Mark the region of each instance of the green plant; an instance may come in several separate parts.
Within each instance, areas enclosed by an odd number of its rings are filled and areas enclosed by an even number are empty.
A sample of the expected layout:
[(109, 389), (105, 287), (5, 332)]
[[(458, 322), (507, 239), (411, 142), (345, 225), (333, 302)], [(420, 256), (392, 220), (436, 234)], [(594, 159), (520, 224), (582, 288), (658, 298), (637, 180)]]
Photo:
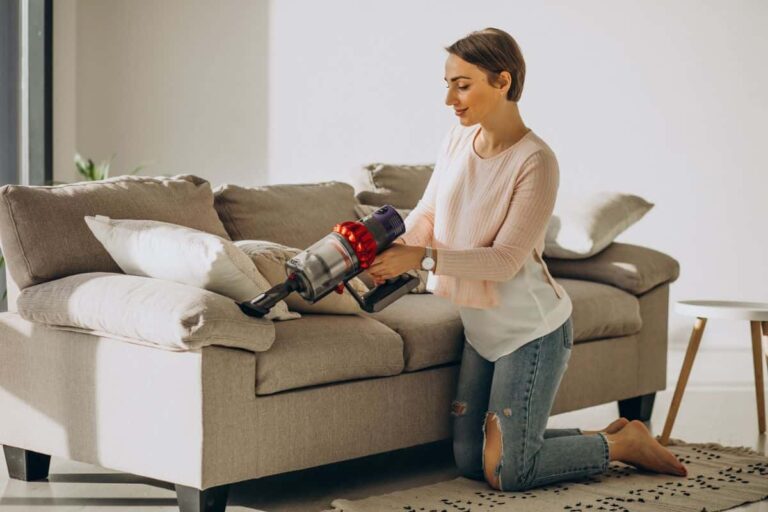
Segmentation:
[[(86, 180), (93, 181), (105, 179), (109, 177), (110, 168), (112, 161), (116, 155), (114, 154), (110, 157), (109, 161), (103, 161), (97, 166), (89, 157), (86, 162), (79, 153), (76, 153), (74, 159), (75, 164), (79, 173), (84, 176)], [(140, 165), (128, 174), (134, 174), (144, 167)]]
[[(87, 181), (94, 181), (108, 178), (111, 164), (116, 154), (113, 154), (109, 161), (103, 161), (98, 166), (90, 159), (84, 160), (79, 153), (76, 153), (74, 159), (75, 164), (78, 171)], [(44, 185), (57, 185), (70, 183), (65, 181), (47, 180)], [(134, 174), (145, 167), (140, 165), (128, 174)]]

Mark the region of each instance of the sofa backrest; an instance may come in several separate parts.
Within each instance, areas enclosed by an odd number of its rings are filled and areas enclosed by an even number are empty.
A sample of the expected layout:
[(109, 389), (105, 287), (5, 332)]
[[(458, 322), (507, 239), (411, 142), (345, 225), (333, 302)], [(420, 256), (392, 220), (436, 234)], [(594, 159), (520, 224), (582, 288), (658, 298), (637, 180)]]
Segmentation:
[(6, 185), (0, 188), (0, 246), (5, 257), (8, 272), (9, 311), (12, 305), (11, 289), (14, 283), (21, 289), (47, 281), (83, 272), (122, 272), (116, 263), (93, 235), (83, 219), (87, 215), (102, 215), (122, 219), (149, 219), (179, 224), (229, 238), (213, 207), (213, 193), (208, 181), (191, 175), (180, 175), (171, 177), (122, 176), (94, 182), (82, 182), (51, 186), (34, 186)]
[(303, 250), (330, 233), (335, 224), (359, 219), (354, 209), (358, 203), (354, 195), (354, 186), (343, 182), (329, 181), (316, 183), (296, 184), (281, 184), (253, 187), (244, 187), (228, 184), (220, 185), (214, 189), (214, 204), (219, 216), (232, 240), (267, 240)]

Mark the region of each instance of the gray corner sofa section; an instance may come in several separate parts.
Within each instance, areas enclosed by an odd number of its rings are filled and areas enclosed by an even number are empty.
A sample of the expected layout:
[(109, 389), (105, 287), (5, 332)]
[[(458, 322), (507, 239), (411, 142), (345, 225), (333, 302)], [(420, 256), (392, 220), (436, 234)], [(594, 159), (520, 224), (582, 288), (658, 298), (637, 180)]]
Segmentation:
[[(464, 339), (458, 310), (444, 298), (427, 293), (410, 293), (379, 313), (351, 315), (304, 314), (300, 319), (275, 323), (276, 339), (271, 349), (259, 353), (213, 345), (195, 351), (171, 352), (100, 336), (68, 331), (23, 320), (15, 309), (19, 287), (86, 271), (120, 271), (93, 246), (83, 242), (90, 234), (79, 224), (83, 215), (103, 214), (118, 218), (153, 218), (189, 225), (192, 207), (195, 227), (234, 239), (266, 239), (303, 248), (326, 235), (335, 223), (354, 219), (355, 188), (341, 182), (244, 188), (226, 184), (213, 191), (205, 179), (185, 176), (131, 181), (123, 177), (83, 185), (66, 201), (50, 202), (52, 187), (0, 188), (0, 244), (8, 262), (9, 311), (0, 315), (0, 435), (11, 477), (27, 480), (46, 478), (52, 455), (175, 483), (181, 510), (224, 510), (228, 484), (451, 438), (450, 406), (454, 397)], [(551, 414), (617, 401), (621, 416), (649, 420), (656, 391), (666, 389), (668, 286), (679, 276), (678, 262), (663, 253), (639, 246), (616, 243), (588, 260), (547, 260), (551, 271), (573, 299), (575, 347)], [(144, 186), (162, 201), (169, 193), (168, 212), (149, 199), (138, 199)], [(316, 213), (306, 216), (307, 208), (294, 208), (296, 195)], [(47, 222), (43, 238), (37, 228)]]

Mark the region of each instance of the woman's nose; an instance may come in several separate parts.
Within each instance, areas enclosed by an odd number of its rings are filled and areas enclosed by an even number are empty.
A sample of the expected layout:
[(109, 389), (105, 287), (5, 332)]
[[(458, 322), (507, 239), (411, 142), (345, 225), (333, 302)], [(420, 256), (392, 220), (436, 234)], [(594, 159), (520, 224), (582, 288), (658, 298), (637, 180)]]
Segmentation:
[(446, 94), (445, 103), (446, 105), (450, 106), (455, 103), (454, 95), (452, 90), (449, 89)]

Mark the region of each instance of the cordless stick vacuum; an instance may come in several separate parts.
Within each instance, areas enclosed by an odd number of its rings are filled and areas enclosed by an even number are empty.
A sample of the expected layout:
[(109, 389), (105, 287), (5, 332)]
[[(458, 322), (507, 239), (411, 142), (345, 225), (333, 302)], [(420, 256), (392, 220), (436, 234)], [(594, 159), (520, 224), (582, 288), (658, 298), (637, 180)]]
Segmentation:
[(392, 242), (405, 232), (404, 221), (392, 205), (385, 205), (358, 221), (347, 221), (335, 225), (332, 232), (286, 262), (287, 281), (275, 286), (251, 300), (238, 303), (241, 310), (249, 316), (264, 317), (274, 305), (294, 291), (299, 293), (307, 302), (315, 303), (333, 291), (341, 294), (346, 287), (364, 311), (371, 312), (380, 311), (418, 285), (418, 278), (406, 273), (387, 280), (382, 284), (370, 290), (361, 297), (348, 282), (371, 265), (378, 254), (390, 246)]

